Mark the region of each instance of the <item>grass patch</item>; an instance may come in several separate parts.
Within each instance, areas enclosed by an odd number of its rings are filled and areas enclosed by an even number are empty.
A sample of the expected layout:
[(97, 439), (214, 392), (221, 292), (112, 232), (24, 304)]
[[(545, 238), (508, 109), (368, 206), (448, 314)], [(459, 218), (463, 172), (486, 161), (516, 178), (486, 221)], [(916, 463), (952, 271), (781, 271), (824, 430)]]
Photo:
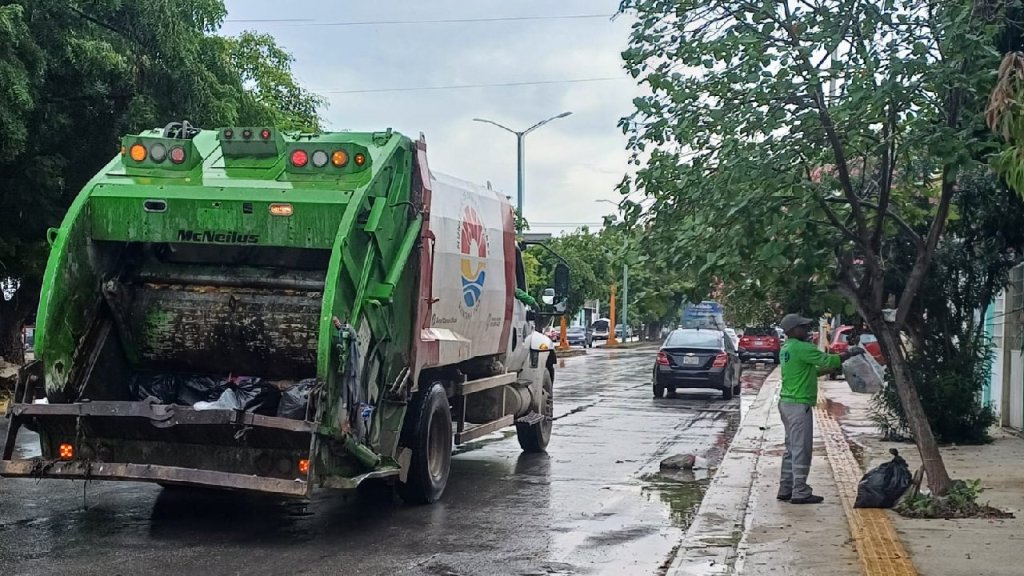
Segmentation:
[(1014, 518), (1013, 514), (994, 508), (987, 503), (981, 504), (977, 500), (984, 490), (981, 486), (981, 480), (956, 480), (951, 484), (948, 494), (940, 497), (925, 493), (913, 492), (901, 500), (894, 509), (900, 514), (908, 518), (929, 519), (963, 519), (970, 518), (997, 519)]

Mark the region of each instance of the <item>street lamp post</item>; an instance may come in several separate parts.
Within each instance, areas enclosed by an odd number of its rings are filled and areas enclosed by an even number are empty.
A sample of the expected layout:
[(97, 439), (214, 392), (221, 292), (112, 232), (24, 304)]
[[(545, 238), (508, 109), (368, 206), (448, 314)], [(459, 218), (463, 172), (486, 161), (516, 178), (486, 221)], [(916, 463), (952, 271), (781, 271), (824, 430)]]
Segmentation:
[(517, 139), (517, 157), (518, 161), (517, 176), (517, 204), (518, 216), (521, 220), (524, 216), (523, 208), (524, 202), (525, 174), (525, 137), (530, 133), (548, 123), (552, 121), (570, 116), (573, 112), (567, 111), (537, 123), (523, 131), (517, 131), (490, 120), (479, 118), (474, 118), (473, 121), (490, 124), (509, 132), (515, 135)]

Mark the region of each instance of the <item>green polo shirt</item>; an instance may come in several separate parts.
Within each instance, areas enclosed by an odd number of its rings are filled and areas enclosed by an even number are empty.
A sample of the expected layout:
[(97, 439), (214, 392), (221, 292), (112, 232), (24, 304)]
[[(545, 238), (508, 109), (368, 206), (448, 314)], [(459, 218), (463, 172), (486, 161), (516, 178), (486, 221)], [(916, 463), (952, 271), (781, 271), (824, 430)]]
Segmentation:
[(820, 370), (838, 370), (841, 366), (840, 355), (824, 353), (811, 343), (791, 338), (786, 341), (780, 352), (782, 382), (780, 400), (783, 402), (810, 405), (817, 404), (818, 378)]

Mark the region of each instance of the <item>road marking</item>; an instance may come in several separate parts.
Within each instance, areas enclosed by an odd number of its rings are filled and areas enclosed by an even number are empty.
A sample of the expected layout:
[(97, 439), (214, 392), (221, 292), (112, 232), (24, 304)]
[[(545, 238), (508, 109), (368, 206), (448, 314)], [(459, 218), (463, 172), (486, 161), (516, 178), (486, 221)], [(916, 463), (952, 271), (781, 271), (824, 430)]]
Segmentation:
[(917, 576), (917, 572), (890, 519), (884, 509), (874, 509), (854, 508), (858, 485), (862, 472), (851, 451), (839, 424), (825, 408), (823, 403), (815, 407), (815, 419), (825, 443), (827, 455), (849, 524), (851, 533), (863, 572), (867, 576)]

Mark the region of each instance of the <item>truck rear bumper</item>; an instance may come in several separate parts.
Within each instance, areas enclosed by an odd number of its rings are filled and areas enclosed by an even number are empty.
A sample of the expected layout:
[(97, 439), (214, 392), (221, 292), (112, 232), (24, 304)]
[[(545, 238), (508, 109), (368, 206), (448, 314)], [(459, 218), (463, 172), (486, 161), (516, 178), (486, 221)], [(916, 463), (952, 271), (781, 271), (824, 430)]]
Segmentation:
[[(296, 497), (307, 497), (311, 491), (310, 476), (294, 469), (300, 459), (308, 459), (313, 435), (313, 423), (229, 410), (196, 411), (192, 408), (136, 402), (87, 402), (68, 404), (16, 404), (10, 409), (11, 423), (0, 461), (0, 477), (18, 477), (150, 482), (252, 491)], [(15, 459), (16, 437), (23, 425), (40, 433), (42, 457)], [(74, 455), (66, 460), (57, 457), (57, 444), (72, 446)]]
[(38, 458), (25, 460), (0, 460), (0, 476), (15, 478), (39, 478), (153, 482), (165, 484), (208, 487), (263, 492), (295, 497), (306, 497), (309, 493), (308, 483), (301, 480), (288, 480), (189, 468), (141, 464), (109, 463), (86, 461), (49, 461)]

